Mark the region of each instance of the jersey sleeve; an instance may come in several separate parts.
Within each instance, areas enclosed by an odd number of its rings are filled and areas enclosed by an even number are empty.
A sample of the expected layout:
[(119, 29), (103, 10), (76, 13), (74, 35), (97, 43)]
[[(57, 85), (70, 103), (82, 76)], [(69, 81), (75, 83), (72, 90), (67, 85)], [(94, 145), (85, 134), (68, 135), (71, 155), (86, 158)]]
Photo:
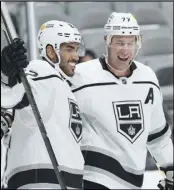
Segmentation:
[[(161, 166), (169, 165), (173, 164), (173, 145), (171, 137), (171, 127), (166, 121), (166, 120), (163, 108), (163, 98), (162, 94), (160, 90), (158, 90), (155, 97), (156, 101), (154, 101), (154, 105), (151, 118), (151, 126), (148, 137), (147, 144), (148, 149), (153, 157), (154, 157), (157, 163)], [(157, 78), (155, 82), (159, 85)]]
[(6, 109), (13, 108), (17, 105), (23, 100), (25, 92), (24, 88), (22, 84), (17, 84), (13, 87), (11, 88), (7, 86), (2, 83), (1, 84), (1, 106)]
[[(22, 83), (18, 83), (12, 87), (10, 87), (7, 85), (1, 80), (1, 107), (7, 109), (12, 109), (10, 108), (17, 109), (21, 109), (28, 106), (29, 104), (28, 99), (26, 94), (25, 89)], [(35, 88), (33, 79), (34, 77), (30, 70), (33, 70), (33, 63), (29, 64), (27, 68), (25, 69), (25, 73), (28, 81), (31, 88), (31, 89)], [(1, 75), (2, 76), (2, 72)], [(0, 78), (2, 79), (2, 77)]]
[[(41, 62), (33, 61), (28, 65), (28, 66), (25, 71), (25, 73), (32, 91), (34, 97), (38, 95), (39, 92), (41, 97), (44, 90), (44, 80), (41, 79), (43, 79), (47, 76), (51, 75), (53, 73), (52, 71), (53, 69), (48, 63), (40, 61)], [(30, 104), (29, 103), (26, 92), (22, 83), (18, 83), (14, 86), (11, 88), (1, 82), (1, 107), (7, 109), (13, 108), (14, 109), (21, 109), (28, 106)]]

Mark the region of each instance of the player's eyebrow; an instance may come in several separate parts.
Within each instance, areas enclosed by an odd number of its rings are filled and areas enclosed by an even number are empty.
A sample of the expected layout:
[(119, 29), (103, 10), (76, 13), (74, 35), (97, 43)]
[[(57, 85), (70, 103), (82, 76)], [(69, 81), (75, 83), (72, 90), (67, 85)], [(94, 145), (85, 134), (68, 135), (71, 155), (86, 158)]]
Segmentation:
[(67, 44), (65, 48), (68, 48), (66, 49), (70, 48), (70, 49), (78, 51), (80, 47), (78, 47), (80, 46), (76, 47), (72, 45), (68, 44), (68, 46)]
[(71, 45), (66, 45), (66, 49), (67, 48), (75, 49), (75, 47)]
[(126, 42), (122, 40), (118, 40), (120, 39), (114, 41), (117, 43), (134, 43), (136, 41), (133, 40)]

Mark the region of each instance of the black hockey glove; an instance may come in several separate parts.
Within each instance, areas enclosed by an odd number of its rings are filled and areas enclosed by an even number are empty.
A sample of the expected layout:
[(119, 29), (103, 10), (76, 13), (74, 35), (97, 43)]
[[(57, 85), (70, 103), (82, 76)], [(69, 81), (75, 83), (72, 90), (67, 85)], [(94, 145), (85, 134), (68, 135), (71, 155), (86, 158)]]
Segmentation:
[(164, 172), (166, 175), (166, 179), (162, 180), (160, 180), (158, 186), (160, 190), (173, 190), (174, 184), (173, 186), (174, 182), (174, 175), (173, 177), (174, 171), (174, 167), (172, 166), (170, 166), (165, 168), (161, 167), (160, 166), (160, 170)]
[(3, 48), (1, 55), (1, 70), (5, 76), (9, 77), (9, 80), (7, 85), (11, 87), (15, 85), (17, 82), (17, 81), (21, 82), (19, 76), (20, 69), (26, 68), (29, 63), (27, 59), (27, 58), (26, 54), (25, 56), (26, 50), (24, 46), (24, 42), (21, 39), (17, 38), (13, 40), (12, 44), (9, 45)]

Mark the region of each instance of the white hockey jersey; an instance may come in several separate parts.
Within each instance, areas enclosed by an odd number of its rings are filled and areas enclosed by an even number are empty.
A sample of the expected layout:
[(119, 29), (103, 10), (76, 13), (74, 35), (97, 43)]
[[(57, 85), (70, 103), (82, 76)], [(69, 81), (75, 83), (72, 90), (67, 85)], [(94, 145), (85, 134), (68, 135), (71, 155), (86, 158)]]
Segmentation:
[[(74, 188), (82, 188), (82, 177), (84, 164), (84, 160), (80, 148), (80, 143), (82, 131), (82, 122), (77, 104), (74, 96), (66, 81), (63, 80), (57, 71), (44, 61), (37, 60), (30, 63), (26, 70), (27, 77), (44, 124), (49, 138), (64, 178), (67, 187)], [(8, 188), (44, 188), (60, 188), (60, 186), (56, 185), (57, 181), (54, 172), (50, 159), (36, 122), (31, 108), (28, 101), (24, 88), (22, 84), (18, 84), (12, 88), (6, 86), (1, 83), (1, 106), (4, 108), (15, 108), (15, 114), (14, 121), (12, 125), (12, 132), (10, 146), (8, 153), (8, 160), (6, 172), (6, 179), (8, 182)]]
[(81, 113), (83, 124), (83, 128), (81, 148), (85, 159), (85, 164), (84, 179), (90, 181), (101, 184), (110, 189), (142, 188), (143, 176), (145, 170), (147, 147), (160, 165), (173, 164), (173, 147), (171, 139), (170, 141), (171, 132), (170, 128), (165, 119), (162, 107), (162, 97), (157, 79), (153, 71), (148, 67), (135, 60), (131, 67), (132, 74), (128, 77), (123, 77), (119, 78), (107, 70), (107, 68), (104, 57), (87, 62), (78, 65), (74, 76), (71, 81), (73, 85), (72, 88), (77, 100), (78, 105)]

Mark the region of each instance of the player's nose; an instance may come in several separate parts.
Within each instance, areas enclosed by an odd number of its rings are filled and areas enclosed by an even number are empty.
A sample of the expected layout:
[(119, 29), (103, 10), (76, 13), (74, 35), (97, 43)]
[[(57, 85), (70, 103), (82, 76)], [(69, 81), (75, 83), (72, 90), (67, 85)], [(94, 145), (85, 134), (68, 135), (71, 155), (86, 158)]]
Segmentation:
[(123, 45), (121, 51), (123, 55), (127, 55), (129, 53), (130, 47), (129, 49), (128, 45), (124, 45), (124, 47)]
[(79, 56), (78, 52), (74, 52), (71, 58), (73, 61), (77, 62), (79, 60)]

